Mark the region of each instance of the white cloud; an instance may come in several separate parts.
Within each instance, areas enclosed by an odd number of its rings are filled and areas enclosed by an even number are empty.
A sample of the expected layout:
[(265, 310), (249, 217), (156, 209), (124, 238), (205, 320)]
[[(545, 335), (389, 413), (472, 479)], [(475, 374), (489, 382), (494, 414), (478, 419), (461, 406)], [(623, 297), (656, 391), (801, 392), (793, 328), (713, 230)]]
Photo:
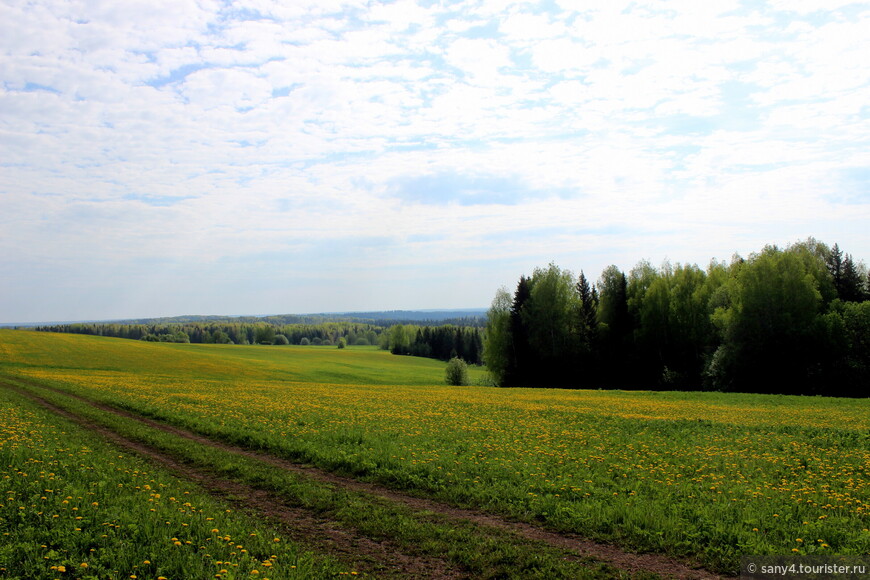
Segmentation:
[(254, 107), (262, 104), (271, 98), (272, 88), (270, 83), (249, 72), (236, 69), (207, 69), (190, 74), (185, 80), (181, 91), (192, 106), (206, 110), (221, 106), (237, 107)]
[[(186, 269), (235, 287), (217, 265), (246, 264), (247, 272), (268, 278), (270, 269), (312, 269), (307, 278), (337, 279), (360, 258), (383, 273), (430, 264), (504, 263), (505, 284), (514, 282), (517, 264), (541, 264), (557, 258), (582, 260), (583, 251), (609, 263), (604, 247), (618, 248), (611, 261), (630, 255), (636, 260), (659, 248), (676, 261), (703, 250), (727, 258), (735, 241), (789, 242), (764, 236), (833, 234), (855, 256), (870, 256), (862, 224), (868, 203), (852, 192), (848, 212), (837, 198), (836, 187), (858, 188), (870, 145), (866, 98), (870, 78), (864, 42), (870, 11), (805, 1), (746, 7), (739, 3), (584, 3), (557, 2), (559, 11), (528, 3), (477, 1), (448, 5), (407, 0), (371, 5), (363, 0), (287, 2), (252, 0), (227, 4), (207, 1), (65, 3), (46, 0), (35, 3), (5, 2), (0, 8), (0, 215), (6, 215), (0, 240), (0, 270), (31, 264), (19, 287), (27, 290), (51, 272), (74, 266), (110, 279), (112, 268), (129, 273), (137, 263), (165, 264), (156, 278), (171, 280)], [(397, 180), (452, 175), (506, 191), (479, 192), (484, 202), (466, 206), (445, 190), (442, 204), (397, 198), (390, 188)], [(420, 306), (485, 305), (493, 287), (453, 304), (434, 303), (450, 290), (419, 286)], [(242, 312), (253, 297), (236, 290), (225, 297), (226, 311)], [(266, 311), (331, 309), (313, 305), (320, 288), (312, 291), (312, 307), (270, 305)], [(25, 298), (0, 293), (0, 303), (23, 304)], [(397, 307), (401, 297), (394, 296), (370, 307)], [(424, 232), (430, 241), (408, 242)]]
[(492, 40), (482, 39), (470, 39), (460, 38), (450, 44), (444, 56), (449, 64), (458, 68), (470, 75), (473, 82), (488, 85), (493, 85), (500, 75), (500, 69), (510, 66), (511, 60), (507, 47), (498, 44)]

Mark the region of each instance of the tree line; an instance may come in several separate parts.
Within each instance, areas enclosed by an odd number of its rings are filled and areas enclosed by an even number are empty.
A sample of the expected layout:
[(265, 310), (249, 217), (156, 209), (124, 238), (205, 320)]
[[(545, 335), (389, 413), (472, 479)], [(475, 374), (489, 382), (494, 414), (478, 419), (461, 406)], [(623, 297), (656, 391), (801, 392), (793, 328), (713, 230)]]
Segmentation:
[(285, 314), (281, 315), (247, 316), (188, 315), (169, 317), (116, 320), (112, 323), (127, 325), (165, 326), (171, 324), (197, 324), (230, 323), (257, 324), (264, 323), (276, 326), (303, 325), (317, 326), (331, 322), (368, 324), (384, 328), (388, 328), (396, 324), (416, 324), (426, 326), (445, 325), (483, 327), (486, 321), (485, 310), (481, 310), (413, 311), (404, 310), (301, 315)]
[(167, 323), (79, 323), (36, 327), (36, 330), (105, 336), (149, 341), (247, 345), (255, 344), (309, 344), (337, 345), (343, 337), (348, 345), (378, 345), (385, 328), (370, 324), (343, 322), (327, 322), (316, 324), (272, 324), (268, 322), (245, 323), (239, 322), (182, 323), (171, 322)]
[(39, 326), (35, 329), (41, 331), (94, 335), (148, 341), (185, 343), (259, 345), (295, 345), (356, 346), (373, 345), (396, 354), (411, 355), (444, 360), (459, 357), (471, 364), (482, 364), (483, 340), (480, 328), (473, 326), (457, 326), (450, 324), (431, 326), (397, 324), (387, 327), (376, 324), (349, 322), (325, 322), (313, 324), (277, 324), (266, 321), (259, 321), (254, 323), (228, 322), (82, 323)]
[(832, 248), (812, 238), (785, 248), (768, 246), (744, 259), (736, 255), (729, 263), (713, 261), (704, 270), (697, 266), (666, 263), (657, 268), (644, 260), (626, 274), (614, 265), (605, 269), (596, 283), (551, 264), (521, 278), (512, 294), (502, 287), (496, 294), (488, 314), (483, 358), (496, 383), (505, 386), (533, 386), (688, 389), (795, 394), (818, 394), (859, 397), (870, 396), (870, 281), (865, 265), (842, 252), (836, 244)]
[(398, 324), (389, 329), (389, 348), (393, 354), (418, 356), (448, 361), (454, 358), (462, 359), (467, 363), (479, 365), (483, 363), (483, 337), (478, 327), (467, 327), (448, 325), (434, 327)]

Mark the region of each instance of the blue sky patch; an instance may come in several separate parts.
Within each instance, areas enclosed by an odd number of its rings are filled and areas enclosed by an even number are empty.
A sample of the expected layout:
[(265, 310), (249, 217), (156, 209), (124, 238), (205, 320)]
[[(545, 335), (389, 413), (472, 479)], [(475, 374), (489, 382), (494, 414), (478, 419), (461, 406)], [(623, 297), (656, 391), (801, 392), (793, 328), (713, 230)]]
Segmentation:
[(124, 196), (124, 200), (137, 201), (153, 207), (169, 207), (188, 199), (192, 199), (196, 196), (176, 196), (139, 194), (128, 194)]
[(393, 182), (391, 189), (394, 195), (408, 202), (430, 205), (441, 205), (454, 204), (470, 206), (475, 205), (515, 205), (524, 201), (545, 196), (546, 192), (538, 191), (531, 189), (515, 178), (492, 176), (480, 176), (451, 173), (441, 173), (432, 175), (399, 179)]

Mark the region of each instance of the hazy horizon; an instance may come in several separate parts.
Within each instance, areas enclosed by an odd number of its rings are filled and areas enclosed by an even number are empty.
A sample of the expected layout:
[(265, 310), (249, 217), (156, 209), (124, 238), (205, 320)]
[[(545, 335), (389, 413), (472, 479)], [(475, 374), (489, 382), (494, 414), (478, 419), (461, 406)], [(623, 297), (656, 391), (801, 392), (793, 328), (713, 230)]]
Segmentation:
[(845, 1), (596, 2), (486, 0), (365, 2), (361, 0), (248, 1), (138, 0), (114, 3), (9, 0), (0, 4), (0, 322), (125, 319), (207, 312), (343, 312), (488, 305), (497, 289), (550, 262), (594, 280), (611, 263), (627, 272), (642, 259), (699, 264), (815, 237), (861, 259), (870, 259), (870, 104), (870, 61), (865, 57), (870, 5)]
[(219, 318), (245, 318), (249, 317), (262, 318), (273, 316), (298, 316), (302, 317), (311, 316), (350, 316), (355, 315), (404, 312), (411, 313), (451, 313), (485, 312), (489, 307), (482, 306), (474, 308), (452, 308), (448, 309), (430, 308), (374, 311), (370, 310), (352, 311), (332, 311), (299, 313), (289, 312), (257, 313), (227, 314), (218, 314), (188, 313), (164, 316), (163, 315), (127, 317), (108, 319), (51, 320), (34, 320), (0, 321), (0, 327), (49, 325), (54, 324), (99, 323), (117, 323), (136, 320), (153, 320), (188, 317)]

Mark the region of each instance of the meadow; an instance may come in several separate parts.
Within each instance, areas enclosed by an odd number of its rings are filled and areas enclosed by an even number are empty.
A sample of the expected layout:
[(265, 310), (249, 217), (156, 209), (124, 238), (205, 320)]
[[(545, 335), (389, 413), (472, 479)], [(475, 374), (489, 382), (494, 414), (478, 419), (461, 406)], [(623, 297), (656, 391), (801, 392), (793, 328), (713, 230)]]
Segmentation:
[(298, 548), (267, 525), (237, 512), (186, 482), (134, 456), (120, 452), (62, 418), (46, 412), (19, 395), (0, 388), (0, 535), (0, 578), (42, 579), (65, 578), (144, 578), (155, 579), (202, 578), (230, 579), (239, 577), (280, 578), (331, 578), (338, 574), (352, 572), (334, 562)]
[(211, 437), (460, 506), (473, 507), (640, 551), (657, 552), (699, 563), (711, 570), (734, 574), (741, 554), (870, 554), (870, 401), (863, 399), (637, 391), (584, 391), (444, 386), (444, 363), (361, 349), (156, 344), (85, 336), (2, 331), (0, 335), (0, 374), (15, 382), (44, 384), (186, 428)]

